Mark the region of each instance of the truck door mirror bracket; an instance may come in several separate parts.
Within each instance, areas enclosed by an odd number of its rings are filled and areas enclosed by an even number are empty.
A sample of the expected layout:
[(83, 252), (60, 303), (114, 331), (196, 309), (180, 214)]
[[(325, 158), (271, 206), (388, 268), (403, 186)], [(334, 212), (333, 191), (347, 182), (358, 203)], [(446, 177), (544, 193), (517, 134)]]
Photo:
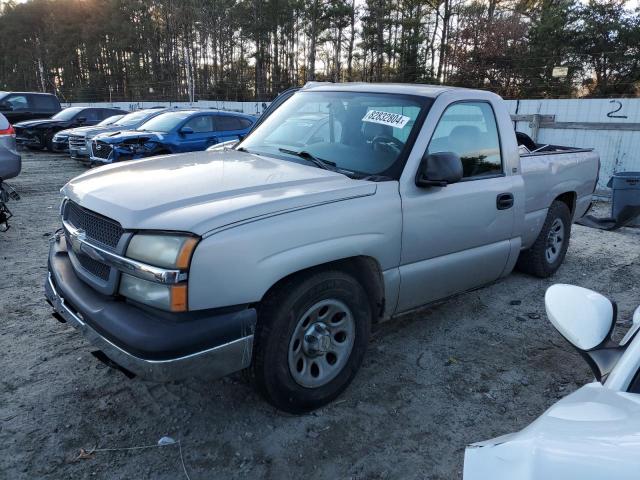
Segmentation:
[(425, 154), (420, 164), (415, 180), (417, 187), (430, 187), (434, 186), (443, 187), (453, 183), (459, 182), (463, 176), (463, 169), (462, 162), (459, 156), (452, 152), (437, 152), (439, 153)]

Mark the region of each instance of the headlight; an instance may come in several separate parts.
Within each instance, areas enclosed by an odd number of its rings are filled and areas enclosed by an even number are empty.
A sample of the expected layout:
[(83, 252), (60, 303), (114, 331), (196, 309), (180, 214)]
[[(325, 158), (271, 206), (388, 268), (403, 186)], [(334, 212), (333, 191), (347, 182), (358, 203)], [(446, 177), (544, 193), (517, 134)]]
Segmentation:
[[(187, 235), (157, 234), (138, 234), (133, 236), (126, 251), (126, 257), (154, 266), (165, 268), (183, 270), (188, 269), (198, 238)], [(177, 312), (187, 310), (187, 282), (169, 285), (153, 282), (123, 273), (121, 279), (119, 292), (123, 296), (147, 305), (164, 310)]]
[(178, 312), (187, 310), (187, 285), (183, 284), (169, 285), (156, 283), (142, 279), (126, 274), (122, 274), (120, 285), (120, 294), (128, 298), (153, 307), (164, 310)]
[(53, 138), (53, 141), (58, 142), (63, 142), (68, 140), (68, 136), (66, 135), (59, 135), (55, 134)]
[(183, 235), (157, 234), (138, 234), (133, 236), (127, 249), (126, 256), (133, 259), (152, 265), (165, 268), (188, 269), (191, 257), (198, 240), (196, 237)]
[(144, 144), (123, 144), (118, 146), (118, 148), (126, 151), (133, 154), (139, 153), (143, 153), (147, 150)]

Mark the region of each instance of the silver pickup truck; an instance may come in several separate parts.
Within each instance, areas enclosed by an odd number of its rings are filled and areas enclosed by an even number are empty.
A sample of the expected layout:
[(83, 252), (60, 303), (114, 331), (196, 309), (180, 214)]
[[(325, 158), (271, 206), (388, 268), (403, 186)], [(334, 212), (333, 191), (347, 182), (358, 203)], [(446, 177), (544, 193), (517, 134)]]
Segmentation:
[(526, 135), (516, 135), (503, 99), (491, 92), (419, 85), (351, 84), (311, 84), (277, 101), (256, 128), (233, 149), (156, 157), (93, 169), (64, 185), (61, 212), (63, 226), (51, 240), (46, 296), (58, 319), (72, 324), (101, 350), (97, 356), (126, 372), (161, 381), (189, 376), (218, 377), (247, 368), (258, 389), (277, 409), (301, 413), (328, 403), (348, 386), (363, 360), (372, 324), (508, 276), (514, 267), (543, 278), (558, 270), (568, 247), (572, 223), (588, 210), (600, 166), (597, 154), (589, 150), (534, 144)]

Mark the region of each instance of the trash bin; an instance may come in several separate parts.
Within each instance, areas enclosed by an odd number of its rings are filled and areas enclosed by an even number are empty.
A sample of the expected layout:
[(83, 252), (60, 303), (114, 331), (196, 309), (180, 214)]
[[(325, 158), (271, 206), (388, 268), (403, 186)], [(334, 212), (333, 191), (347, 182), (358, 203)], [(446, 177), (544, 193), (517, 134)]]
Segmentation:
[(620, 172), (614, 174), (606, 185), (612, 189), (612, 217), (617, 220), (621, 215), (626, 216), (635, 214), (635, 218), (630, 220), (627, 226), (640, 226), (640, 219), (636, 212), (640, 211), (640, 172)]

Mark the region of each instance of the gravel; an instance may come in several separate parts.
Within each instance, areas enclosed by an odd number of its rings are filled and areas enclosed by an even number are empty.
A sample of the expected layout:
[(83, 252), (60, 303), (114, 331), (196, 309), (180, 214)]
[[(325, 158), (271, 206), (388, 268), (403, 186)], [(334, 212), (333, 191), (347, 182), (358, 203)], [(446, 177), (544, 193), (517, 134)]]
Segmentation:
[[(85, 169), (64, 156), (29, 152), (24, 154), (23, 173), (11, 182), (22, 196), (22, 201), (9, 204), (15, 215), (10, 231), (0, 235), (0, 362), (3, 371), (0, 380), (0, 477), (14, 479), (102, 478), (106, 479), (253, 478), (348, 478), (359, 479), (416, 478), (442, 479), (461, 478), (465, 444), (521, 429), (557, 400), (591, 379), (587, 366), (551, 327), (544, 312), (543, 297), (546, 288), (555, 282), (571, 283), (598, 290), (618, 302), (620, 323), (626, 325), (640, 299), (640, 230), (627, 228), (612, 233), (575, 226), (565, 264), (552, 279), (542, 280), (515, 273), (500, 282), (381, 325), (375, 332), (364, 365), (350, 388), (333, 404), (305, 416), (291, 416), (276, 411), (258, 397), (241, 374), (210, 382), (192, 380), (167, 384), (156, 384), (128, 378), (98, 362), (90, 353), (92, 348), (71, 328), (54, 320), (43, 296), (49, 235), (58, 228), (59, 187)], [(608, 204), (599, 204), (595, 212), (605, 216)], [(166, 435), (176, 443), (157, 444)]]

